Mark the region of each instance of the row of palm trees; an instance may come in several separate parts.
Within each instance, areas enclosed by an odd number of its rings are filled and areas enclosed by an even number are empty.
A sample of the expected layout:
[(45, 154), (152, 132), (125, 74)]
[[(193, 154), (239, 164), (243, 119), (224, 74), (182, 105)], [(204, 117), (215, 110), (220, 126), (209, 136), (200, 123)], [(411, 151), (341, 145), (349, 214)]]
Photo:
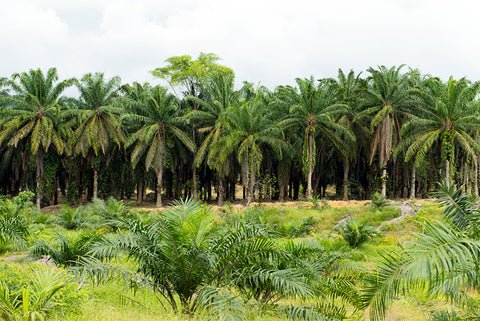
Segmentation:
[[(229, 69), (217, 64), (214, 56), (203, 55), (196, 60), (174, 57), (167, 61), (167, 67), (157, 69), (153, 73), (167, 80), (174, 90), (180, 88), (185, 91), (180, 98), (164, 87), (137, 83), (122, 85), (119, 77), (108, 79), (102, 73), (87, 74), (80, 79), (59, 80), (56, 68), (50, 68), (45, 75), (39, 68), (1, 79), (0, 122), (0, 192), (14, 194), (21, 189), (36, 188), (38, 208), (46, 189), (52, 190), (54, 203), (59, 190), (70, 192), (77, 188), (79, 197), (87, 190), (92, 198), (99, 197), (99, 181), (104, 195), (119, 193), (119, 197), (128, 196), (126, 190), (135, 186), (140, 202), (148, 187), (156, 191), (156, 206), (162, 206), (162, 190), (169, 197), (180, 197), (180, 191), (197, 198), (210, 199), (212, 181), (220, 204), (235, 197), (235, 187), (240, 181), (247, 203), (258, 197), (282, 199), (298, 197), (301, 184), (307, 197), (325, 193), (326, 185), (335, 185), (339, 195), (343, 187), (343, 196), (366, 197), (377, 189), (384, 195), (405, 197), (408, 190), (413, 198), (418, 191), (424, 196), (441, 176), (471, 185), (473, 193), (478, 194), (479, 112), (478, 100), (479, 84), (464, 79), (444, 81), (401, 66), (369, 68), (365, 79), (352, 71), (346, 74), (340, 69), (337, 79), (296, 79), (297, 86), (279, 86), (273, 91), (245, 82), (241, 90), (234, 89), (234, 73)], [(64, 96), (66, 88), (75, 86), (79, 93), (77, 98)], [(265, 183), (264, 177), (276, 178)], [(36, 172), (34, 176), (30, 174), (33, 167)], [(262, 185), (271, 185), (263, 191)]]

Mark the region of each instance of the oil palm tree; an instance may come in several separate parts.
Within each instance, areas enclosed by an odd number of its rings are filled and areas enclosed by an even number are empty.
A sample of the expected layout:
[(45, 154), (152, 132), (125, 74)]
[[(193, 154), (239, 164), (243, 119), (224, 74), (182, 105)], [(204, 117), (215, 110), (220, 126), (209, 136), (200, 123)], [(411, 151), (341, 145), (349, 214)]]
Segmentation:
[(425, 158), (435, 143), (440, 141), (442, 148), (442, 155), (445, 160), (445, 179), (450, 182), (450, 163), (453, 157), (454, 145), (459, 147), (476, 160), (475, 156), (480, 150), (480, 144), (470, 136), (470, 132), (480, 129), (480, 118), (472, 109), (472, 105), (480, 87), (480, 83), (471, 84), (464, 78), (457, 80), (451, 78), (445, 83), (437, 78), (431, 78), (426, 80), (420, 93), (422, 108), (416, 117), (405, 123), (402, 129), (402, 133), (405, 137), (398, 147), (406, 149), (406, 162), (415, 157), (415, 165), (419, 165)]
[(400, 74), (403, 65), (396, 67), (394, 66), (389, 69), (384, 66), (379, 66), (378, 69), (369, 68), (368, 88), (365, 92), (365, 109), (362, 114), (372, 115), (370, 126), (374, 133), (371, 150), (370, 159), (371, 165), (378, 149), (379, 159), (379, 165), (382, 171), (381, 182), (382, 180), (381, 192), (383, 196), (386, 196), (387, 170), (387, 164), (391, 157), (392, 152), (400, 138), (400, 131), (403, 116), (411, 113), (413, 104), (408, 85), (409, 78), (407, 74)]
[[(325, 258), (318, 243), (297, 242), (279, 243), (264, 225), (254, 224), (240, 220), (221, 226), (214, 226), (214, 216), (210, 208), (192, 200), (178, 201), (161, 213), (157, 221), (145, 222), (139, 218), (128, 218), (118, 221), (118, 232), (104, 236), (103, 240), (93, 245), (92, 255), (98, 258), (109, 259), (120, 257), (136, 261), (135, 271), (122, 271), (123, 275), (133, 274), (137, 282), (143, 282), (165, 298), (174, 312), (192, 315), (201, 309), (214, 314), (215, 319), (230, 320), (245, 320), (246, 303), (257, 302), (264, 309), (282, 309), (294, 319), (306, 313), (313, 315), (317, 319), (326, 319), (327, 311), (332, 313), (332, 319), (345, 317), (344, 310), (335, 306), (330, 299), (338, 303), (341, 298), (358, 302), (351, 277), (333, 271), (342, 264), (332, 266), (331, 261)], [(101, 277), (106, 276), (112, 267), (97, 259), (85, 259), (85, 270)], [(320, 303), (316, 306), (302, 307), (292, 305), (280, 306), (275, 303), (284, 298), (309, 299), (317, 298)]]
[(286, 87), (280, 96), (284, 103), (290, 104), (290, 117), (282, 122), (282, 126), (290, 126), (297, 125), (304, 129), (303, 158), (304, 168), (307, 178), (307, 197), (311, 198), (313, 193), (312, 184), (312, 178), (315, 166), (315, 162), (316, 146), (315, 137), (319, 135), (327, 141), (339, 147), (343, 145), (342, 135), (353, 140), (353, 135), (348, 129), (337, 123), (335, 117), (340, 116), (346, 112), (346, 106), (337, 102), (336, 97), (337, 96), (335, 87), (330, 79), (322, 79), (317, 84), (313, 78), (307, 79), (296, 79), (299, 90), (294, 89), (290, 87)]
[(161, 191), (164, 165), (166, 160), (166, 155), (169, 151), (170, 142), (175, 138), (182, 142), (192, 153), (195, 149), (195, 144), (182, 127), (184, 123), (179, 114), (178, 103), (175, 96), (168, 93), (166, 88), (157, 86), (143, 91), (138, 101), (130, 100), (128, 104), (128, 113), (121, 118), (125, 121), (140, 124), (140, 128), (127, 139), (126, 143), (126, 147), (136, 144), (131, 155), (132, 164), (135, 168), (139, 161), (145, 154), (145, 166), (147, 170), (152, 169), (156, 172), (157, 178), (157, 195), (156, 206), (160, 207), (162, 204)]
[(56, 233), (48, 243), (45, 239), (40, 239), (36, 240), (29, 250), (30, 254), (35, 258), (38, 259), (44, 256), (48, 256), (57, 266), (66, 267), (70, 267), (78, 265), (81, 260), (88, 255), (93, 243), (100, 240), (100, 235), (98, 234), (85, 231), (82, 231), (77, 234), (72, 236), (59, 232)]
[[(359, 139), (361, 143), (365, 144), (369, 137), (366, 125), (362, 118), (358, 118), (357, 115), (360, 111), (361, 105), (361, 96), (365, 87), (364, 80), (360, 78), (361, 72), (355, 76), (353, 69), (346, 75), (340, 68), (338, 71), (338, 79), (336, 83), (339, 101), (346, 106), (346, 112), (338, 120), (339, 124), (351, 131), (355, 139), (355, 143)], [(344, 160), (343, 197), (343, 200), (348, 200), (348, 196), (349, 188), (348, 183), (350, 164), (356, 158), (356, 144), (348, 137), (344, 137), (346, 138), (344, 146), (338, 152)]]
[(205, 135), (203, 140), (194, 157), (194, 166), (199, 167), (206, 158), (209, 166), (217, 171), (219, 181), (218, 192), (218, 204), (223, 206), (224, 198), (224, 191), (223, 180), (228, 170), (228, 162), (223, 161), (209, 153), (213, 143), (216, 142), (220, 134), (225, 127), (226, 117), (228, 108), (238, 103), (240, 92), (234, 90), (234, 73), (215, 73), (203, 82), (202, 87), (202, 99), (192, 96), (187, 96), (187, 99), (193, 102), (199, 106), (199, 110), (193, 110), (185, 116), (188, 122), (196, 122), (200, 128), (198, 130), (199, 133)]
[(0, 111), (1, 115), (0, 126), (0, 146), (5, 142), (11, 147), (16, 148), (21, 142), (25, 142), (29, 147), (31, 155), (36, 157), (37, 170), (36, 175), (36, 207), (41, 208), (42, 187), (44, 156), (49, 150), (53, 146), (58, 154), (62, 154), (65, 147), (65, 134), (67, 130), (62, 119), (63, 105), (61, 101), (65, 100), (61, 96), (64, 90), (73, 84), (73, 79), (59, 81), (56, 68), (50, 68), (45, 75), (40, 69), (13, 75), (11, 80), (6, 81), (6, 85), (12, 90), (11, 95), (1, 97), (4, 106)]
[(27, 219), (26, 213), (31, 212), (31, 208), (34, 205), (30, 202), (30, 198), (34, 195), (30, 192), (22, 192), (11, 200), (5, 199), (0, 200), (0, 244), (6, 244), (11, 243), (20, 248), (24, 247), (27, 243), (27, 240), (31, 233)]
[[(263, 158), (263, 151), (264, 147), (270, 147), (281, 160), (282, 154), (290, 147), (284, 139), (284, 134), (282, 129), (279, 125), (272, 110), (267, 109), (265, 102), (260, 98), (261, 94), (257, 93), (253, 98), (243, 102), (241, 105), (231, 106), (227, 111), (227, 115), (225, 124), (225, 128), (216, 142), (212, 145), (212, 154), (223, 163), (228, 156), (235, 151), (242, 168), (242, 175), (244, 182), (248, 181), (247, 198), (247, 204), (251, 202), (254, 196), (254, 187), (256, 183), (256, 174)], [(266, 88), (259, 88), (265, 92)]]
[(76, 82), (76, 86), (80, 92), (80, 97), (77, 103), (77, 110), (75, 110), (77, 125), (75, 132), (76, 137), (75, 152), (85, 157), (88, 155), (93, 169), (93, 198), (98, 198), (98, 159), (94, 159), (99, 156), (105, 156), (112, 142), (119, 146), (125, 139), (124, 135), (120, 128), (119, 116), (123, 109), (114, 104), (115, 100), (118, 96), (118, 91), (120, 83), (120, 78), (116, 77), (106, 80), (103, 73), (89, 74), (83, 76), (80, 82)]
[(0, 282), (0, 314), (3, 320), (18, 321), (41, 321), (45, 320), (47, 314), (56, 308), (62, 305), (58, 297), (59, 297), (61, 290), (65, 288), (68, 284), (62, 272), (54, 271), (43, 268), (34, 272), (31, 281), (22, 289), (20, 293), (12, 293), (8, 286), (4, 282)]

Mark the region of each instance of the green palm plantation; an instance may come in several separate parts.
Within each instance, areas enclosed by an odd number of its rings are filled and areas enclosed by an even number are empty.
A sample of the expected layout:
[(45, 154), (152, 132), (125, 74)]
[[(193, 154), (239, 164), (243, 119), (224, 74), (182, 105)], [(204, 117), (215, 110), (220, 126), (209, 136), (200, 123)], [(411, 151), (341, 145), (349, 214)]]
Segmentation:
[(373, 140), (371, 145), (370, 164), (372, 164), (374, 157), (378, 149), (379, 160), (378, 163), (382, 171), (381, 180), (381, 194), (386, 197), (387, 187), (387, 164), (391, 157), (392, 152), (400, 138), (400, 133), (402, 121), (404, 116), (412, 112), (413, 102), (409, 91), (408, 84), (409, 79), (407, 74), (400, 74), (403, 65), (399, 67), (394, 66), (389, 69), (384, 66), (379, 66), (378, 69), (369, 68), (368, 88), (365, 92), (365, 109), (362, 113), (372, 115), (370, 126), (374, 133)]
[(121, 119), (134, 124), (138, 124), (140, 128), (129, 137), (125, 144), (127, 148), (135, 143), (131, 156), (132, 163), (134, 168), (141, 158), (145, 155), (145, 166), (147, 170), (152, 169), (155, 171), (157, 178), (157, 195), (156, 206), (160, 207), (162, 203), (161, 193), (163, 173), (169, 146), (172, 146), (171, 140), (174, 138), (182, 142), (192, 153), (195, 149), (195, 144), (182, 127), (183, 123), (178, 111), (178, 103), (174, 95), (168, 93), (166, 88), (158, 86), (152, 88), (148, 88), (142, 92), (138, 101), (131, 100), (127, 102), (128, 108), (128, 114), (124, 115)]
[(11, 95), (1, 97), (5, 107), (1, 109), (0, 132), (0, 145), (5, 143), (12, 148), (16, 148), (24, 142), (29, 149), (31, 156), (36, 157), (36, 202), (37, 208), (41, 207), (44, 156), (49, 150), (53, 146), (58, 154), (62, 154), (65, 147), (65, 141), (67, 128), (63, 126), (62, 117), (63, 107), (61, 94), (74, 82), (70, 80), (59, 81), (57, 72), (55, 68), (51, 68), (44, 74), (40, 69), (13, 75), (12, 80), (8, 80), (6, 84), (11, 90)]
[[(213, 190), (220, 205), (227, 199), (234, 201), (240, 178), (244, 189), (244, 198), (252, 198), (251, 186), (262, 199), (294, 200), (311, 197), (319, 189), (324, 198), (331, 187), (340, 198), (343, 185), (343, 199), (367, 199), (377, 189), (393, 198), (428, 196), (440, 176), (463, 184), (478, 195), (478, 118), (478, 84), (462, 79), (445, 83), (404, 67), (377, 67), (368, 69), (367, 75), (339, 71), (337, 79), (297, 79), (295, 86), (279, 86), (271, 91), (261, 89), (256, 95), (253, 85), (236, 91), (234, 73), (228, 68), (218, 64), (218, 57), (212, 54), (202, 54), (195, 60), (187, 56), (172, 57), (152, 73), (172, 86), (161, 95), (169, 102), (174, 99), (166, 93), (173, 90), (177, 95), (167, 112), (178, 129), (191, 139), (187, 143), (186, 137), (166, 132), (163, 145), (154, 144), (153, 132), (137, 132), (148, 123), (138, 120), (146, 115), (145, 103), (155, 90), (149, 84), (120, 87), (119, 77), (109, 78), (100, 73), (88, 73), (79, 81), (60, 81), (53, 68), (46, 74), (36, 70), (0, 79), (0, 194), (13, 196), (24, 190), (37, 190), (37, 204), (52, 205), (65, 199), (72, 203), (84, 201), (84, 195), (130, 199), (136, 192), (137, 202), (150, 201), (149, 191), (163, 190), (160, 197), (201, 197), (210, 200)], [(260, 142), (252, 132), (266, 130), (267, 118), (275, 132), (264, 136), (278, 140), (274, 143)], [(62, 98), (65, 88), (75, 82), (80, 92), (79, 97)], [(279, 143), (291, 146), (289, 154), (278, 150)], [(251, 119), (251, 123), (243, 122), (243, 117)], [(249, 142), (242, 143), (242, 134)]]
[(264, 153), (264, 147), (270, 147), (278, 156), (281, 160), (283, 152), (291, 147), (284, 141), (284, 134), (278, 123), (272, 110), (268, 111), (259, 93), (258, 95), (240, 105), (230, 107), (227, 112), (227, 116), (225, 126), (225, 130), (221, 133), (221, 137), (215, 142), (212, 148), (212, 154), (223, 163), (227, 156), (235, 152), (241, 165), (242, 171), (242, 175), (244, 182), (248, 182), (247, 195), (247, 205), (251, 202), (254, 196), (254, 188), (256, 184), (256, 177), (258, 169), (262, 161)]
[(98, 165), (99, 161), (97, 157), (106, 155), (109, 147), (114, 143), (119, 147), (125, 139), (124, 135), (120, 129), (119, 115), (124, 110), (114, 104), (115, 100), (118, 96), (118, 91), (120, 83), (120, 78), (116, 77), (106, 80), (103, 73), (98, 73), (94, 74), (86, 74), (76, 85), (80, 92), (80, 97), (77, 103), (76, 115), (75, 120), (78, 123), (75, 132), (76, 138), (75, 153), (81, 153), (83, 157), (88, 157), (91, 163), (93, 171), (93, 198), (98, 198)]
[(336, 102), (336, 93), (332, 81), (325, 79), (316, 83), (313, 77), (310, 79), (296, 79), (300, 91), (298, 91), (288, 86), (281, 95), (281, 99), (291, 105), (290, 116), (282, 122), (282, 126), (301, 126), (304, 130), (303, 155), (304, 170), (307, 177), (307, 189), (306, 196), (310, 198), (313, 196), (312, 179), (316, 161), (316, 144), (315, 137), (318, 136), (335, 145), (342, 146), (344, 142), (340, 137), (341, 134), (353, 140), (353, 136), (349, 130), (336, 122), (335, 117), (340, 116), (346, 112), (345, 105)]
[(469, 107), (473, 104), (479, 89), (479, 83), (471, 84), (464, 78), (457, 80), (450, 78), (446, 84), (437, 78), (430, 78), (424, 82), (424, 87), (420, 94), (423, 107), (417, 116), (404, 124), (402, 131), (406, 139), (400, 143), (399, 148), (406, 148), (406, 162), (415, 157), (415, 165), (421, 164), (436, 142), (441, 144), (442, 156), (445, 161), (445, 179), (450, 182), (450, 164), (454, 156), (454, 146), (457, 146), (473, 157), (480, 151), (480, 144), (470, 136), (473, 129), (480, 129), (480, 118)]
[(185, 118), (191, 122), (196, 122), (199, 127), (198, 132), (204, 136), (203, 140), (193, 160), (195, 166), (200, 166), (206, 158), (209, 166), (217, 171), (218, 179), (218, 201), (219, 205), (223, 205), (224, 199), (224, 192), (223, 180), (229, 166), (228, 162), (222, 161), (214, 157), (210, 152), (212, 144), (216, 142), (225, 127), (227, 114), (228, 109), (238, 103), (240, 93), (234, 90), (234, 75), (229, 73), (228, 74), (216, 73), (202, 83), (202, 93), (203, 99), (192, 96), (187, 96), (187, 99), (199, 105), (200, 109), (191, 111)]

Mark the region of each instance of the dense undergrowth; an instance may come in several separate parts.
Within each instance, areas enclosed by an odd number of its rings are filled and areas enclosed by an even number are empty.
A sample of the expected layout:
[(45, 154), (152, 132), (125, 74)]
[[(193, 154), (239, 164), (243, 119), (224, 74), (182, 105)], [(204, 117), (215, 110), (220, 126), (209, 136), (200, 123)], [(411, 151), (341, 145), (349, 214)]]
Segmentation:
[[(387, 222), (401, 214), (396, 203), (369, 206), (333, 207), (326, 203), (298, 202), (296, 207), (254, 205), (245, 209), (239, 209), (229, 205), (215, 212), (203, 204), (189, 200), (179, 202), (161, 212), (136, 210), (123, 202), (110, 199), (75, 208), (65, 205), (57, 211), (46, 213), (38, 212), (30, 201), (32, 193), (22, 193), (18, 198), (0, 200), (0, 247), (4, 258), (0, 266), (0, 312), (4, 320), (44, 319), (55, 320), (180, 320), (217, 320), (360, 320), (385, 318), (389, 320), (448, 320), (477, 320), (475, 309), (479, 303), (475, 295), (459, 299), (434, 292), (427, 286), (400, 287), (398, 279), (380, 278), (393, 257), (404, 257), (412, 243), (426, 237), (433, 221), (442, 219), (440, 205), (430, 202), (415, 202), (415, 214), (394, 223)], [(388, 302), (383, 302), (378, 314), (372, 312), (372, 303), (388, 282), (396, 284), (394, 293), (384, 292)], [(469, 216), (476, 213), (474, 203), (465, 201), (463, 209), (471, 208)], [(476, 287), (472, 282), (468, 295)], [(393, 261), (404, 265), (402, 260)]]

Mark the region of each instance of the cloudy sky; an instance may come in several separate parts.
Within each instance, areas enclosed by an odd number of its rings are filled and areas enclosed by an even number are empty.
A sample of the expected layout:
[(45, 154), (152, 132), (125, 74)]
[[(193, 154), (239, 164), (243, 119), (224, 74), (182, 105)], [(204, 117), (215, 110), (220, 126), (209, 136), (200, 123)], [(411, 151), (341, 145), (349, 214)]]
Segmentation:
[(0, 76), (9, 76), (13, 73), (39, 67), (45, 69), (55, 65), (62, 77), (78, 77), (87, 72), (105, 72), (108, 76), (119, 75), (123, 82), (142, 81), (158, 82), (148, 72), (162, 65), (168, 57), (186, 54), (196, 57), (200, 52), (213, 52), (222, 58), (221, 63), (230, 67), (236, 72), (238, 82), (245, 80), (256, 83), (260, 82), (270, 88), (283, 84), (294, 84), (294, 77), (308, 77), (313, 74), (316, 78), (335, 76), (338, 68), (362, 71), (370, 66), (406, 64), (442, 78), (466, 76), (473, 80), (480, 80), (480, 5), (474, 1), (412, 0), (243, 0), (239, 1), (221, 0), (42, 0), (35, 1), (17, 0), (0, 0)]

